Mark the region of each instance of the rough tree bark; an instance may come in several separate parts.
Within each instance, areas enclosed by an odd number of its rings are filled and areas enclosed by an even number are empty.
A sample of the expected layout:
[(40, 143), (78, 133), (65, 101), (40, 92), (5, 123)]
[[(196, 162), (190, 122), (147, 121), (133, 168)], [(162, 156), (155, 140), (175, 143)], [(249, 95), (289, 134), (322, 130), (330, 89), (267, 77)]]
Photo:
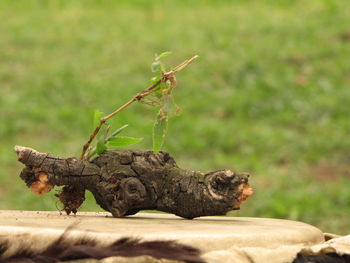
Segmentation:
[(190, 219), (201, 216), (218, 215), (225, 215), (228, 211), (239, 209), (242, 202), (249, 196), (253, 194), (253, 190), (248, 184), (248, 174), (240, 174), (230, 170), (219, 170), (206, 173), (186, 170), (179, 168), (173, 158), (167, 152), (137, 151), (133, 150), (119, 151), (107, 151), (90, 162), (85, 161), (75, 158), (62, 158), (39, 152), (30, 148), (19, 146), (14, 147), (19, 161), (26, 165), (20, 176), (36, 195), (46, 194), (55, 186), (64, 186), (61, 193), (56, 195), (64, 205), (64, 210), (68, 213), (75, 213), (84, 200), (85, 189), (91, 191), (99, 205), (104, 209), (112, 213), (116, 217), (134, 214), (141, 210), (157, 210), (172, 213), (179, 216)]

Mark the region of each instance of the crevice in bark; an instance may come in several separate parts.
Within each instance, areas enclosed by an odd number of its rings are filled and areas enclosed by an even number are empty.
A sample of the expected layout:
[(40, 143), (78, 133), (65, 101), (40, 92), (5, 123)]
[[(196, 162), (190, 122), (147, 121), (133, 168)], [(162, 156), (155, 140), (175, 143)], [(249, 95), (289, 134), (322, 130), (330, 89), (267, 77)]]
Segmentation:
[(56, 195), (63, 204), (67, 214), (76, 212), (85, 199), (85, 190), (91, 191), (99, 205), (104, 209), (111, 212), (115, 218), (136, 213), (141, 210), (152, 209), (171, 213), (189, 219), (200, 216), (217, 215), (225, 215), (228, 211), (239, 209), (242, 202), (253, 193), (252, 189), (248, 184), (248, 174), (240, 173), (229, 170), (219, 170), (206, 173), (181, 169), (167, 152), (155, 153), (151, 151), (128, 150), (124, 151), (107, 151), (90, 162), (74, 158), (65, 158), (55, 157), (45, 153), (41, 153), (26, 147), (16, 146), (15, 150), (19, 161), (26, 165), (20, 176), (35, 194), (41, 195), (49, 191), (55, 186), (64, 186), (61, 193)]

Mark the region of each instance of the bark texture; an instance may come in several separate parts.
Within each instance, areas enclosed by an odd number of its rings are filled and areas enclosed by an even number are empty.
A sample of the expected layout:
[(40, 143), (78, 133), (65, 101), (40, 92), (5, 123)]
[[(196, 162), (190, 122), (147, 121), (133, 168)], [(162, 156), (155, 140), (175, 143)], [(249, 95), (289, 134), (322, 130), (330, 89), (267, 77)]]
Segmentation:
[(68, 213), (75, 213), (84, 200), (85, 189), (91, 191), (99, 205), (105, 210), (109, 211), (116, 217), (134, 214), (141, 210), (157, 210), (172, 213), (179, 216), (190, 219), (201, 216), (218, 215), (225, 215), (228, 211), (239, 209), (242, 202), (249, 196), (253, 194), (253, 190), (248, 184), (248, 174), (240, 174), (230, 170), (219, 170), (206, 173), (186, 170), (179, 168), (173, 158), (166, 152), (155, 153), (151, 151), (137, 151), (133, 150), (119, 151), (107, 151), (90, 162), (85, 161), (75, 158), (62, 158), (39, 152), (30, 148), (19, 146), (14, 146), (19, 161), (26, 165), (20, 176), (35, 194), (41, 195), (48, 192), (55, 186), (64, 186), (62, 192), (56, 195), (64, 205), (64, 210)]

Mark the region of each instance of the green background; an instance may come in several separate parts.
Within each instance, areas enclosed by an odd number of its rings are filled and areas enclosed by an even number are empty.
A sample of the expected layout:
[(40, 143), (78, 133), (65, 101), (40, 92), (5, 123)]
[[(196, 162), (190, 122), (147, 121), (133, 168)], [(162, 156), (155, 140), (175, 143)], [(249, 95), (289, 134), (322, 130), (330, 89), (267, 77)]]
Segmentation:
[[(96, 1), (12, 1), (2, 0), (0, 7), (0, 209), (56, 210), (57, 202), (53, 196), (54, 191), (44, 197), (37, 197), (28, 190), (18, 176), (22, 167), (12, 150), (15, 143), (62, 156), (78, 156), (84, 143), (92, 130), (92, 116), (95, 109), (109, 113), (150, 84), (151, 75), (150, 66), (155, 54), (169, 50), (173, 52), (172, 56), (165, 59), (166, 65), (175, 65), (198, 53), (201, 59), (177, 75), (178, 83), (175, 92), (176, 101), (183, 113), (171, 119), (164, 149), (173, 155), (180, 166), (190, 169), (207, 170), (229, 168), (252, 173), (250, 181), (255, 190), (255, 195), (243, 204), (241, 210), (229, 214), (236, 216), (273, 217), (299, 220), (316, 225), (324, 231), (342, 234), (350, 233), (350, 138), (350, 86), (350, 4), (348, 0), (319, 0), (279, 1), (259, 0), (225, 1)], [(136, 148), (151, 149), (152, 127), (156, 110), (141, 104), (135, 104), (110, 122), (114, 128), (129, 123), (125, 135), (145, 138)], [(100, 210), (90, 195), (82, 210)]]

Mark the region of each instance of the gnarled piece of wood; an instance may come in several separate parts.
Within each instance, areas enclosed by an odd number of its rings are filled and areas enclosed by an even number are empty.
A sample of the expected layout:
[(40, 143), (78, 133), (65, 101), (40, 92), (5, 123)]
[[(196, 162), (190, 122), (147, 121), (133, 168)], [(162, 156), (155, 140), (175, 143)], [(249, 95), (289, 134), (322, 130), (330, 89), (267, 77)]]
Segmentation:
[(171, 213), (189, 219), (200, 216), (223, 215), (229, 211), (239, 209), (242, 202), (254, 192), (248, 184), (248, 174), (240, 174), (230, 170), (219, 170), (206, 173), (186, 170), (179, 168), (173, 158), (167, 152), (138, 151), (134, 150), (116, 151), (106, 151), (98, 157), (89, 162), (74, 158), (62, 158), (39, 152), (30, 148), (15, 145), (14, 149), (17, 154), (18, 160), (27, 166), (22, 170), (20, 176), (35, 194), (41, 195), (49, 191), (55, 186), (65, 186), (60, 194), (56, 195), (64, 205), (64, 209), (68, 214), (71, 212), (75, 213), (84, 200), (85, 189), (91, 191), (99, 205), (104, 209), (112, 213), (116, 217), (134, 214), (141, 210), (157, 210)]

